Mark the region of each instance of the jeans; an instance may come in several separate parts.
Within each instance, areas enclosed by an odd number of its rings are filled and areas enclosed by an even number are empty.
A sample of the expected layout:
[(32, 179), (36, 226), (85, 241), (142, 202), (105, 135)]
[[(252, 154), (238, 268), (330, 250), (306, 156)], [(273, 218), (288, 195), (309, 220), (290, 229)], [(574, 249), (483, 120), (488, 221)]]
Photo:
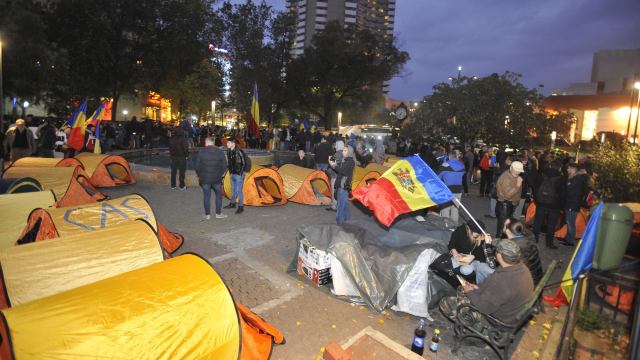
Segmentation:
[(337, 213), (336, 218), (338, 226), (342, 224), (342, 223), (350, 220), (350, 209), (348, 201), (348, 191), (341, 188), (337, 189)]
[(211, 189), (213, 188), (215, 195), (215, 200), (216, 214), (221, 214), (222, 200), (221, 183), (217, 183), (215, 184), (201, 184), (202, 190), (203, 190), (204, 204), (205, 215), (210, 215), (211, 211), (211, 203), (210, 205), (211, 197)]
[(231, 182), (232, 188), (231, 203), (236, 203), (236, 197), (237, 199), (237, 205), (241, 207), (243, 204), (243, 192), (244, 172), (240, 174), (231, 174)]
[(171, 156), (171, 187), (174, 188), (176, 187), (176, 176), (179, 170), (179, 186), (184, 189), (185, 185), (185, 178), (186, 166), (187, 166), (185, 157), (179, 157)]
[(515, 218), (518, 219), (523, 215), (524, 206), (526, 201), (526, 199), (521, 198), (515, 210), (514, 215)]
[(461, 265), (456, 259), (452, 257), (451, 261), (454, 269), (458, 267), (461, 274), (465, 275), (469, 275), (475, 271), (476, 277), (476, 284), (480, 284), (490, 275), (496, 270), (492, 269), (487, 263), (481, 262), (477, 260), (473, 260), (469, 265)]
[(553, 209), (545, 206), (537, 205), (535, 214), (533, 232), (536, 238), (537, 239), (541, 230), (542, 225), (546, 223), (546, 245), (553, 245), (554, 235), (560, 212), (560, 209)]
[(500, 238), (503, 232), (504, 224), (507, 219), (512, 217), (514, 212), (514, 208), (515, 208), (514, 204), (509, 201), (497, 201), (495, 210), (497, 219), (497, 223), (496, 238)]
[(567, 244), (575, 244), (576, 230), (576, 223), (577, 217), (579, 210), (565, 209), (565, 215), (567, 227), (567, 231), (564, 239)]

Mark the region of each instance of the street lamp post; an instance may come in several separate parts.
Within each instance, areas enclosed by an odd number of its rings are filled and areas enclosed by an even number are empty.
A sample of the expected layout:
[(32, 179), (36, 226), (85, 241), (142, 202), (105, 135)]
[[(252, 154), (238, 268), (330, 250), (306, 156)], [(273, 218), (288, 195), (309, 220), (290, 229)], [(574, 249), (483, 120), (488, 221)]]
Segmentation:
[(556, 131), (552, 131), (550, 137), (551, 135), (551, 141), (552, 139), (551, 145), (552, 150), (555, 146), (555, 142), (557, 137), (557, 133)]
[(215, 115), (216, 106), (216, 102), (214, 99), (211, 103), (212, 118), (214, 125), (217, 125)]
[(630, 129), (632, 118), (632, 112), (634, 104), (634, 95), (637, 91), (638, 92), (638, 96), (640, 99), (640, 82), (636, 81), (632, 87), (631, 89), (630, 108), (629, 116), (628, 121), (626, 133), (627, 137), (628, 137), (630, 133)]
[[(634, 87), (634, 88), (638, 90), (638, 98), (636, 106), (636, 120), (633, 138), (634, 140), (634, 144), (638, 144), (637, 138), (638, 122), (640, 118), (640, 82), (635, 82)], [(632, 111), (632, 107), (630, 110), (630, 116), (631, 118)]]
[(342, 117), (342, 112), (338, 112), (338, 133), (339, 133), (341, 125)]
[(125, 110), (122, 110), (122, 113), (124, 117), (124, 121), (127, 121), (128, 110), (127, 109), (123, 109)]

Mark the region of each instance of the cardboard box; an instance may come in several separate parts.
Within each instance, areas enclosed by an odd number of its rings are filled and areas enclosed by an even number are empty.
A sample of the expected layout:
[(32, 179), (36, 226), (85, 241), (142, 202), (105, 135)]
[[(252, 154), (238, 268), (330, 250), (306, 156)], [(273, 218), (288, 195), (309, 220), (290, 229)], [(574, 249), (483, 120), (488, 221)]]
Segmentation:
[(331, 282), (331, 275), (330, 271), (331, 261), (331, 255), (310, 245), (309, 241), (303, 238), (300, 242), (297, 264), (297, 273), (306, 277), (318, 286)]

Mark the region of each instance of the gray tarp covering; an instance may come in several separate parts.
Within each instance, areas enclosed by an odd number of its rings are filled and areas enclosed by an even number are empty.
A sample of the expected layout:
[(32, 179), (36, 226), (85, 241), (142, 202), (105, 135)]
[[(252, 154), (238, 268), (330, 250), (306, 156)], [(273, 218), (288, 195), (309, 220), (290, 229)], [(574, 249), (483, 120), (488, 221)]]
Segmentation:
[(436, 215), (426, 217), (427, 221), (420, 223), (408, 218), (399, 221), (388, 231), (380, 227), (373, 221), (341, 225), (331, 224), (315, 225), (298, 228), (298, 241), (305, 238), (315, 247), (331, 254), (337, 258), (359, 291), (363, 302), (379, 312), (389, 306), (391, 301), (411, 270), (419, 255), (426, 249), (433, 249), (441, 253), (447, 252), (447, 244), (451, 235), (443, 219)]

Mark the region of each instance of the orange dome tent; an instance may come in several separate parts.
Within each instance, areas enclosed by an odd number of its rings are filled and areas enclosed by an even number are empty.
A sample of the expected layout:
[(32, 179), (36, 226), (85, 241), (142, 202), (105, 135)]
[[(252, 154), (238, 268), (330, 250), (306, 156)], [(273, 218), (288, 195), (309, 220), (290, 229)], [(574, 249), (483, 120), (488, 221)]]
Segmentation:
[(136, 181), (133, 175), (127, 160), (121, 156), (117, 155), (100, 155), (84, 152), (76, 155), (76, 159), (81, 162), (95, 185), (99, 187), (110, 187), (130, 184), (134, 184)]
[[(287, 200), (285, 193), (282, 179), (277, 171), (263, 166), (253, 165), (250, 171), (245, 174), (243, 189), (243, 201), (244, 205), (253, 206), (269, 206), (282, 205), (286, 204)], [(232, 193), (230, 176), (227, 174), (224, 179), (223, 190), (226, 197), (230, 198)]]
[[(576, 239), (580, 239), (582, 236), (586, 227), (587, 222), (588, 218), (588, 214), (583, 210), (579, 210), (576, 220)], [(536, 206), (535, 202), (532, 201), (528, 206), (526, 210), (525, 219), (525, 223), (530, 226), (533, 226), (534, 220), (535, 218)], [(562, 217), (561, 220), (556, 228), (556, 232), (554, 233), (554, 237), (561, 239), (565, 237), (567, 230), (567, 226)]]
[(142, 220), (126, 222), (87, 234), (80, 232), (51, 241), (43, 241), (0, 249), (0, 267), (4, 291), (0, 293), (0, 308), (19, 305), (75, 288), (156, 263), (164, 260), (164, 254), (158, 236), (149, 223)]
[(318, 170), (310, 169), (290, 164), (285, 164), (277, 170), (283, 180), (286, 195), (288, 200), (299, 203), (311, 205), (327, 205), (331, 203), (332, 194), (328, 176), (323, 172)]
[(9, 194), (0, 195), (0, 232), (0, 249), (14, 246), (22, 231), (27, 224), (27, 220), (32, 210), (36, 208), (47, 208), (53, 205), (56, 200), (55, 196), (51, 190), (46, 191), (32, 192), (25, 193)]
[(143, 219), (149, 222), (158, 235), (164, 249), (169, 253), (173, 253), (182, 245), (184, 238), (179, 234), (171, 232), (158, 221), (151, 207), (145, 198), (138, 194), (132, 194), (122, 197), (80, 206), (46, 209), (42, 208), (34, 209), (28, 217), (27, 224), (20, 235), (18, 240), (20, 244), (43, 240), (69, 236), (76, 233), (82, 233), (89, 237), (96, 230), (108, 228), (114, 225), (138, 219)]
[(87, 174), (81, 167), (33, 167), (11, 166), (5, 170), (2, 176), (3, 179), (10, 179), (30, 177), (36, 180), (46, 190), (52, 190), (58, 200), (55, 205), (59, 207), (80, 205), (100, 201), (108, 198), (104, 194), (97, 190)]

